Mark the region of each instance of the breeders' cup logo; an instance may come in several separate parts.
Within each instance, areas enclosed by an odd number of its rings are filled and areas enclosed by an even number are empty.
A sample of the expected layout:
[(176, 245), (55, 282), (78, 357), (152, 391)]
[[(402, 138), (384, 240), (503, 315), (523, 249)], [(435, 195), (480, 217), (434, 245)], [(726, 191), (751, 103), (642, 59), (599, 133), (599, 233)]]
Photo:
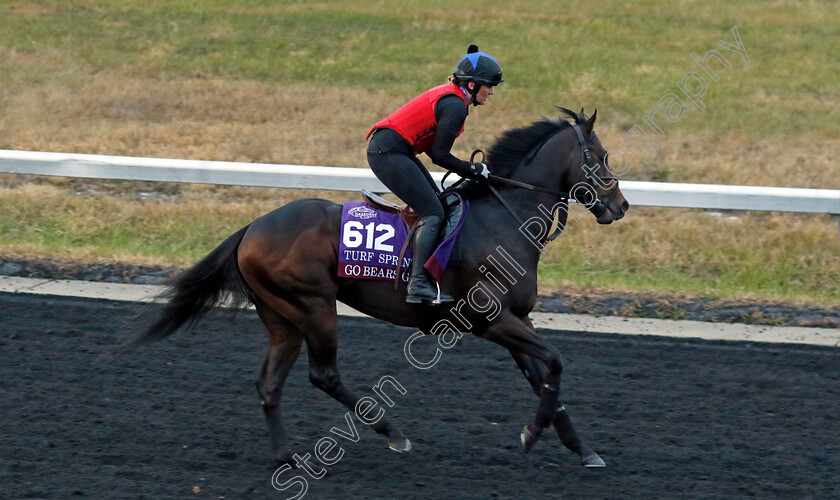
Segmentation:
[(369, 207), (365, 206), (360, 206), (350, 209), (348, 212), (348, 214), (361, 219), (368, 219), (376, 217), (376, 211)]

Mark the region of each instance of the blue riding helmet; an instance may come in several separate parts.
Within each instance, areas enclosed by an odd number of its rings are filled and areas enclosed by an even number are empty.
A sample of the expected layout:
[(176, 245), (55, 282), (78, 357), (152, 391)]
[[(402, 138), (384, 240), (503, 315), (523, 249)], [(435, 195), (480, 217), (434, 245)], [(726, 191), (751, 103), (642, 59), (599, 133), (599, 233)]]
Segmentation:
[(469, 82), (470, 81), (480, 84), (494, 86), (504, 81), (501, 68), (498, 62), (491, 55), (479, 51), (477, 45), (470, 45), (466, 54), (458, 63), (457, 68), (453, 74), (458, 79)]

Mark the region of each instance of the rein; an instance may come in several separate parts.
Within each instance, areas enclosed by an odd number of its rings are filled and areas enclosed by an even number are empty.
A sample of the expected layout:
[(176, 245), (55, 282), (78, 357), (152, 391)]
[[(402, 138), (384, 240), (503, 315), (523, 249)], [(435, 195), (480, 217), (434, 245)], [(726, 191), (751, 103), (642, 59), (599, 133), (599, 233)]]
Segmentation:
[[(589, 150), (587, 142), (578, 124), (573, 122), (572, 126), (577, 134), (582, 153), (583, 161), (587, 178), (591, 180), (590, 185), (597, 190), (596, 182), (603, 184), (605, 179), (618, 183), (617, 179), (611, 176), (602, 177), (597, 174), (592, 164), (592, 156)], [(567, 201), (571, 200), (578, 201), (567, 192), (501, 177), (491, 174), (488, 180), (501, 183), (528, 190), (553, 194), (559, 196), (561, 200)], [(522, 228), (525, 223), (521, 218), (492, 184), (488, 182), (487, 185), (491, 192), (516, 220)], [(600, 217), (604, 212), (617, 193), (617, 188), (605, 203), (597, 199), (595, 201), (589, 209), (596, 217)], [(559, 224), (553, 233), (545, 237), (544, 242), (552, 242), (563, 232)], [(476, 154), (480, 152), (483, 160), (485, 154), (480, 150), (476, 150), (471, 157), (471, 162)], [(559, 206), (552, 215), (554, 219), (558, 219)], [(535, 156), (547, 140), (529, 156)]]
[[(569, 194), (565, 192), (521, 182), (493, 175), (489, 175), (489, 179), (498, 182), (500, 182), (528, 190), (552, 193), (560, 196), (562, 200), (569, 201)], [(492, 184), (486, 184), (493, 194), (516, 220), (519, 224), (520, 228), (524, 226), (525, 222), (521, 218)], [(546, 237), (544, 241), (550, 242), (557, 238), (562, 232), (559, 223), (554, 232)], [(552, 215), (552, 220), (558, 217), (559, 206)]]

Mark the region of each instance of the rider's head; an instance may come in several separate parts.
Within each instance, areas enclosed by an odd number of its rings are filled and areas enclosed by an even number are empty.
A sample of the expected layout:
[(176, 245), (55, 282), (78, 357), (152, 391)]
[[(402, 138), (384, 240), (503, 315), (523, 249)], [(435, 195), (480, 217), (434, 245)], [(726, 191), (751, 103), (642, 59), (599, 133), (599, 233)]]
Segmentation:
[[(500, 65), (493, 57), (486, 53), (479, 51), (477, 45), (470, 45), (466, 54), (459, 62), (456, 69), (453, 74), (453, 82), (462, 86), (468, 90), (473, 97), (473, 105), (483, 104), (483, 102), (478, 102), (477, 96), (482, 86), (493, 87), (504, 81), (502, 77), (502, 71)], [(474, 85), (469, 85), (471, 81)]]

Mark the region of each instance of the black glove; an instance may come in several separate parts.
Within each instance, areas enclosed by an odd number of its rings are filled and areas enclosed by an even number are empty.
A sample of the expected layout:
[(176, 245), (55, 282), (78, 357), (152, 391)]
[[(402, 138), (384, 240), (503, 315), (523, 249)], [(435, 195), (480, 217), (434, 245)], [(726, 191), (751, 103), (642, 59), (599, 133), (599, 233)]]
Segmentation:
[(470, 167), (470, 177), (476, 180), (487, 180), (490, 174), (490, 170), (485, 163), (472, 163)]

